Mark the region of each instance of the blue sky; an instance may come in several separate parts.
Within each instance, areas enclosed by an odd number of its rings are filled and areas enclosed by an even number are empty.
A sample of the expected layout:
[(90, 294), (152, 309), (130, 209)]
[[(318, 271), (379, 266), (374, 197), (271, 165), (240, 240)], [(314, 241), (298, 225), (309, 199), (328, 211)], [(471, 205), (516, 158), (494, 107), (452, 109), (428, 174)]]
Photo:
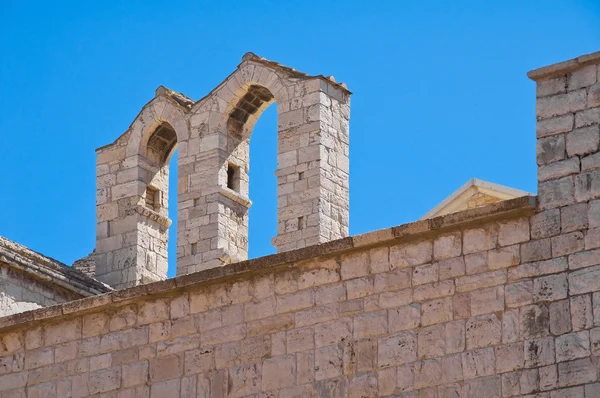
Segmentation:
[[(350, 127), (350, 232), (356, 234), (414, 221), (472, 177), (536, 192), (534, 84), (525, 77), (528, 70), (600, 49), (600, 2), (596, 1), (392, 1), (304, 1), (300, 2), (238, 1), (16, 1), (0, 0), (0, 109), (0, 168), (2, 175), (0, 202), (0, 234), (68, 264), (92, 251), (95, 239), (95, 148), (110, 143), (123, 133), (160, 84), (199, 99), (225, 78), (249, 51), (308, 73), (332, 75), (353, 90)], [(273, 253), (270, 241), (276, 230), (276, 108), (272, 105), (257, 122), (251, 140), (251, 166), (250, 257)]]

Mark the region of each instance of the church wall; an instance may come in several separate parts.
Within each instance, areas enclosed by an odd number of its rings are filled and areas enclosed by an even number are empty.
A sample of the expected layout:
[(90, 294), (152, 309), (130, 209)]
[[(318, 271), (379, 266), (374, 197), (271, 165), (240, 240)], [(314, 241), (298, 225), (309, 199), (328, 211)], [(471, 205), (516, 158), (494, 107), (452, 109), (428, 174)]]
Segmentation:
[[(1, 356), (0, 396), (145, 397), (359, 397), (363, 396), (440, 397), (499, 397), (503, 396), (582, 397), (598, 393), (598, 347), (600, 343), (600, 285), (597, 248), (586, 246), (587, 221), (598, 216), (596, 209), (578, 220), (535, 213), (529, 197), (329, 243), (321, 256), (307, 249), (263, 258), (5, 318), (0, 326)], [(574, 232), (560, 232), (577, 224)]]
[(4, 264), (0, 260), (0, 316), (4, 316), (43, 307), (46, 307), (75, 300), (82, 298), (82, 296), (62, 289), (53, 284), (44, 283)]

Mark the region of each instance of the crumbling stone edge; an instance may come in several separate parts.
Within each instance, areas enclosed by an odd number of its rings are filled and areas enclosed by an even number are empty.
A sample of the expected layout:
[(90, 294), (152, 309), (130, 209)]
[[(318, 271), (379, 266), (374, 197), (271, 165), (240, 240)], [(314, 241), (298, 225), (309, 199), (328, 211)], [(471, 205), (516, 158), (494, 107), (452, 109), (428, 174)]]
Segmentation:
[(475, 226), (497, 220), (511, 219), (531, 215), (536, 211), (537, 196), (524, 196), (482, 207), (463, 211), (345, 238), (321, 244), (231, 264), (165, 280), (107, 293), (61, 304), (16, 314), (0, 318), (0, 333), (41, 320), (49, 320), (71, 314), (79, 314), (100, 309), (113, 303), (122, 303), (150, 296), (164, 295), (190, 286), (207, 285), (229, 279), (236, 279), (247, 275), (271, 271), (275, 268), (290, 266), (301, 261), (318, 258), (323, 259), (351, 251), (389, 244), (391, 242), (405, 242), (432, 237), (452, 229)]

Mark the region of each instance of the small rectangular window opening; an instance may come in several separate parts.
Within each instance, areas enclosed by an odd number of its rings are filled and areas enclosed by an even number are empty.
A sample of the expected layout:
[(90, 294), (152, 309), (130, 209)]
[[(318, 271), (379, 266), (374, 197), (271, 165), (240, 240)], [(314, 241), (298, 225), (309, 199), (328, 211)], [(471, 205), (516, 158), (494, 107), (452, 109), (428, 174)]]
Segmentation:
[(298, 178), (299, 180), (303, 180), (304, 178), (304, 172), (299, 172), (298, 174)]
[(160, 199), (160, 191), (152, 186), (148, 186), (146, 189), (145, 197), (145, 201), (146, 207), (147, 207), (155, 211), (159, 211)]
[(227, 173), (227, 187), (232, 190), (239, 192), (240, 188), (240, 168), (230, 163), (228, 164)]
[(298, 217), (298, 229), (300, 230), (304, 229), (306, 225), (305, 222), (305, 217), (301, 216), (302, 217)]
[(192, 243), (191, 246), (191, 253), (192, 255), (196, 255), (197, 253), (197, 243)]

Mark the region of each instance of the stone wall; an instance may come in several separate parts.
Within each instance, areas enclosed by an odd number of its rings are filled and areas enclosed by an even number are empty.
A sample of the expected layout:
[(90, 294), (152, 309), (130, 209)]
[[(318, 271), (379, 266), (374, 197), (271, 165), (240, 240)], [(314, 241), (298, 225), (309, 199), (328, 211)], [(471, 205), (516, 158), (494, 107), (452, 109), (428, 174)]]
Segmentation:
[(544, 398), (587, 398), (600, 396), (600, 161), (600, 66), (600, 52), (529, 73), (538, 82), (537, 127), (538, 140), (539, 196), (519, 198), (380, 231), (233, 264), (0, 319), (0, 398), (15, 397), (248, 397), (370, 397), (490, 398), (511, 397)]
[(285, 253), (1, 319), (0, 396), (145, 397), (363, 397), (386, 396), (415, 397), (496, 397), (527, 396), (543, 398), (599, 396), (598, 359), (600, 340), (600, 287), (598, 250), (586, 250), (584, 239), (571, 239), (573, 224), (584, 237), (589, 232), (585, 225), (600, 215), (596, 207), (580, 218), (539, 216), (527, 197), (334, 242), (315, 249)]
[(0, 316), (4, 316), (38, 308), (46, 307), (79, 299), (84, 296), (62, 289), (53, 284), (41, 282), (25, 273), (10, 267), (4, 264), (0, 261)]

